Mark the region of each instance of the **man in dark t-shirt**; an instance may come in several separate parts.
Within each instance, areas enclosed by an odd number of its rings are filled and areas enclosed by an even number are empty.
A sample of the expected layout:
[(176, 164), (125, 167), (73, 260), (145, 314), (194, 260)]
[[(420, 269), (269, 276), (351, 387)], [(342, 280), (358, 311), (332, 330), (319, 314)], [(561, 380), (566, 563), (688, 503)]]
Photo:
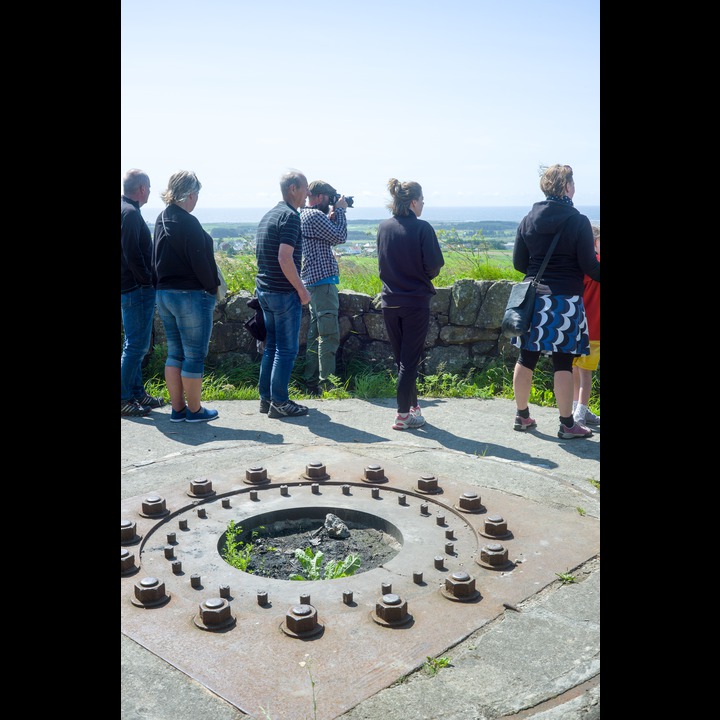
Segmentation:
[(258, 268), (256, 279), (256, 295), (262, 308), (267, 334), (259, 376), (260, 411), (273, 418), (302, 416), (308, 414), (308, 408), (289, 400), (289, 380), (299, 348), (299, 332), (303, 305), (310, 302), (310, 293), (300, 279), (302, 248), (299, 208), (304, 206), (308, 192), (308, 182), (306, 176), (298, 171), (292, 171), (282, 176), (280, 184), (283, 200), (265, 214), (259, 223), (256, 238), (256, 256)]

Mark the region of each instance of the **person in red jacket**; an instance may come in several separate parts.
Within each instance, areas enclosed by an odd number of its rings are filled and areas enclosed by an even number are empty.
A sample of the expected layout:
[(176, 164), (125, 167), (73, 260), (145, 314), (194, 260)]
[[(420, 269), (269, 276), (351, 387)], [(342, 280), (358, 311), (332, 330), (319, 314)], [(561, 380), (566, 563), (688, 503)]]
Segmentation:
[[(592, 372), (598, 369), (600, 358), (600, 284), (585, 275), (584, 280), (584, 288), (583, 297), (588, 325), (590, 354), (585, 356), (576, 357), (573, 362), (574, 397), (573, 404), (573, 416), (575, 421), (586, 426), (600, 424), (600, 417), (589, 410), (588, 405), (591, 391), (592, 379)], [(600, 228), (596, 225), (592, 225), (596, 256), (600, 261)]]

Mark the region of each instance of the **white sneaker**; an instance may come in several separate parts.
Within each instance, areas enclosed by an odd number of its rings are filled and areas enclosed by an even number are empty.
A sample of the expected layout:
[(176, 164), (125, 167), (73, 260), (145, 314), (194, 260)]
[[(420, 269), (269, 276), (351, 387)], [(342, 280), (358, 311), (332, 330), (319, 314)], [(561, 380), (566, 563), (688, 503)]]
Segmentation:
[(588, 425), (600, 425), (600, 417), (591, 412), (592, 411), (587, 410), (585, 416), (583, 424)]
[(414, 415), (411, 411), (405, 416), (397, 414), (395, 422), (392, 427), (393, 429), (400, 430), (413, 429), (418, 428), (425, 424), (425, 418), (421, 415)]
[(419, 404), (413, 407), (410, 407), (410, 414), (417, 417), (423, 417), (422, 414), (421, 408), (420, 408)]

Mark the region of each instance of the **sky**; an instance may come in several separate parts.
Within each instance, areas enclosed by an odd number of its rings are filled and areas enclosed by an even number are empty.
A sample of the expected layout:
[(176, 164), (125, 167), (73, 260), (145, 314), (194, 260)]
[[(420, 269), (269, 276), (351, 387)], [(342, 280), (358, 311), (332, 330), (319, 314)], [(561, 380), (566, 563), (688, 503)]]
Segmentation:
[(151, 193), (147, 209), (164, 207), (160, 195), (174, 171), (194, 170), (202, 185), (197, 208), (268, 208), (280, 201), (279, 178), (290, 169), (302, 170), (310, 182), (321, 178), (355, 200), (355, 206), (380, 207), (388, 203), (387, 179), (414, 180), (422, 185), (426, 206), (528, 206), (544, 198), (539, 188), (539, 166), (560, 163), (574, 167), (575, 205), (600, 205), (600, 0), (362, 0), (358, 2), (309, 3), (281, 0), (121, 0), (121, 178), (129, 168), (140, 168), (150, 175)]

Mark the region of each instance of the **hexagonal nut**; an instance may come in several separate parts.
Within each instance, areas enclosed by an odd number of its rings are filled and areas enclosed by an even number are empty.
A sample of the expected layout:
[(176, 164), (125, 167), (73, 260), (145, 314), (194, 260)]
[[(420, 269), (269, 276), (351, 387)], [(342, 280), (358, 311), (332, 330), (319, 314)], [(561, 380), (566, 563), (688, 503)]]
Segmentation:
[(210, 598), (199, 605), (199, 612), (200, 618), (205, 625), (210, 626), (223, 624), (231, 619), (231, 608), (229, 602), (223, 598)]
[(507, 532), (507, 522), (500, 516), (496, 515), (494, 516), (490, 516), (485, 519), (484, 528), (484, 532), (489, 535), (505, 535)]
[(154, 577), (147, 577), (138, 581), (134, 587), (134, 594), (137, 600), (143, 603), (148, 603), (158, 601), (165, 597), (165, 583)]
[(376, 605), (376, 615), (380, 618), (387, 622), (398, 622), (403, 620), (407, 614), (407, 601), (402, 601), (398, 595), (394, 594), (387, 594), (382, 596), (381, 600)]
[(437, 490), (438, 484), (437, 478), (433, 475), (423, 475), (419, 477), (417, 486), (419, 490), (424, 491), (430, 491)]
[(126, 549), (121, 548), (121, 573), (131, 569), (134, 565), (135, 555)]
[(212, 492), (212, 481), (208, 479), (195, 479), (190, 482), (190, 493), (198, 495), (207, 494)]
[(490, 565), (497, 566), (505, 564), (508, 560), (508, 550), (498, 543), (484, 546), (481, 550), (480, 555), (480, 560)]
[(286, 616), (286, 627), (292, 632), (299, 634), (306, 633), (314, 630), (317, 624), (317, 611), (313, 606), (306, 604), (301, 604), (291, 607)]
[(326, 466), (322, 462), (316, 461), (306, 465), (306, 476), (310, 478), (318, 478), (325, 477), (326, 473)]
[(481, 505), (481, 499), (479, 495), (475, 493), (465, 492), (460, 498), (459, 503), (459, 507), (464, 510), (476, 510), (480, 509)]
[(135, 522), (128, 520), (121, 520), (121, 542), (126, 541), (130, 541), (135, 537), (136, 533), (137, 524)]
[(165, 512), (166, 508), (166, 500), (158, 495), (148, 495), (142, 503), (142, 512), (147, 515), (159, 514)]
[(249, 482), (264, 482), (267, 478), (267, 469), (262, 466), (252, 466), (246, 470), (246, 480)]
[(476, 581), (467, 572), (459, 571), (451, 574), (445, 581), (445, 589), (455, 597), (470, 597), (475, 591), (475, 585)]
[(384, 468), (379, 465), (369, 465), (364, 468), (364, 476), (366, 480), (373, 481), (378, 481), (383, 480), (384, 476)]

